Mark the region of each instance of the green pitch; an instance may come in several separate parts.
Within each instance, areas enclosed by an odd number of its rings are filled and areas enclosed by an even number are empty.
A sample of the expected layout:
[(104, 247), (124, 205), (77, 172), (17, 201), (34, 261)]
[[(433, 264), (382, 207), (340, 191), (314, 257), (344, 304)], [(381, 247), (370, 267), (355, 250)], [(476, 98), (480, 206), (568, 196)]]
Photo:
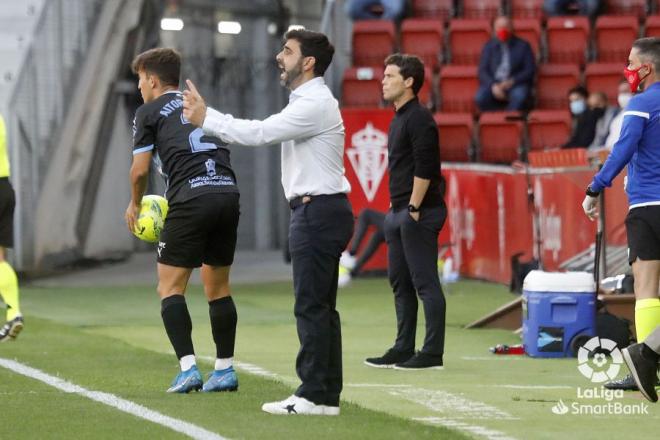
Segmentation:
[[(232, 439), (320, 439), (485, 438), (549, 439), (562, 438), (601, 439), (635, 435), (641, 438), (655, 438), (660, 421), (660, 405), (648, 405), (648, 415), (556, 415), (550, 410), (561, 399), (564, 404), (606, 405), (606, 399), (577, 399), (577, 388), (590, 389), (594, 386), (578, 373), (576, 359), (545, 360), (491, 355), (487, 348), (498, 343), (515, 344), (520, 339), (510, 332), (495, 330), (466, 330), (461, 327), (513, 298), (502, 286), (476, 282), (462, 282), (451, 286), (447, 296), (448, 304), (445, 370), (418, 372), (373, 369), (362, 365), (364, 357), (381, 354), (393, 341), (395, 324), (391, 292), (385, 279), (357, 280), (351, 287), (341, 290), (338, 302), (343, 324), (345, 389), (341, 417), (277, 417), (260, 412), (261, 403), (289, 396), (297, 383), (293, 366), (298, 345), (292, 311), (291, 284), (283, 283), (234, 287), (234, 295), (239, 315), (236, 357), (239, 364), (239, 393), (170, 395), (164, 392), (177, 371), (177, 363), (162, 328), (157, 297), (153, 287), (74, 289), (22, 288), (22, 302), (26, 315), (26, 327), (18, 341), (0, 345), (0, 358), (14, 360), (94, 391), (104, 391)], [(184, 438), (181, 434), (72, 393), (64, 392), (0, 367), (0, 395), (3, 400), (0, 439), (14, 435), (27, 438)], [(187, 295), (194, 326), (193, 338), (203, 374), (210, 371), (214, 354), (207, 309), (200, 287), (192, 287)], [(645, 402), (638, 393), (628, 393), (611, 401), (623, 406), (638, 406)], [(423, 320), (420, 313), (418, 341), (423, 337)]]

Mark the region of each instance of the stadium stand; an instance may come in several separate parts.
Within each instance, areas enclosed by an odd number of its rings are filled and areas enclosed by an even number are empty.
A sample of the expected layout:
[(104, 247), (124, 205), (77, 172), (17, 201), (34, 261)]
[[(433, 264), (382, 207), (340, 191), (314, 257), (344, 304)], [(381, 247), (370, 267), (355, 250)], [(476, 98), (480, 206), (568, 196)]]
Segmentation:
[(588, 90), (594, 92), (603, 92), (607, 94), (609, 102), (613, 105), (617, 105), (617, 98), (618, 84), (623, 77), (622, 70), (622, 62), (617, 63), (591, 63), (586, 66), (585, 71), (585, 83)]
[(634, 15), (641, 18), (646, 14), (647, 8), (647, 0), (607, 0), (606, 5), (606, 10), (607, 14), (622, 16), (629, 15)]
[(444, 112), (468, 112), (473, 113), (476, 107), (474, 99), (479, 84), (477, 76), (477, 66), (453, 66), (449, 65), (442, 68), (440, 75), (440, 92), (441, 110)]
[(530, 45), (537, 60), (541, 59), (541, 47), (540, 45), (542, 32), (540, 20), (533, 18), (518, 18), (512, 20), (513, 29), (515, 34), (519, 37), (526, 40)]
[(571, 130), (571, 116), (569, 110), (534, 110), (528, 114), (527, 125), (530, 152), (531, 151), (559, 148), (569, 139)]
[(382, 87), (383, 69), (379, 67), (374, 68), (368, 67), (354, 67), (346, 70), (344, 74), (342, 92), (342, 102), (344, 107), (379, 107), (382, 103)]
[(515, 19), (516, 18), (535, 18), (539, 19), (543, 17), (543, 0), (511, 0), (510, 3), (511, 16)]
[(454, 16), (455, 9), (453, 0), (413, 0), (412, 5), (413, 17), (429, 17), (438, 18), (446, 22)]
[(646, 17), (645, 30), (645, 36), (650, 37), (660, 37), (660, 15), (654, 15)]
[(462, 16), (467, 19), (474, 19), (483, 18), (491, 20), (493, 19), (502, 12), (500, 0), (462, 0)]
[(639, 32), (639, 24), (637, 16), (602, 16), (597, 19), (594, 31), (595, 35), (595, 47), (598, 61), (605, 62), (621, 62), (627, 59), (633, 41), (638, 38)]
[(578, 64), (543, 64), (539, 66), (537, 78), (536, 95), (537, 103), (536, 107), (542, 109), (565, 109), (568, 105), (567, 96), (568, 90), (577, 85), (580, 81), (580, 70)]
[(469, 113), (435, 113), (434, 118), (438, 127), (441, 147), (441, 160), (444, 162), (465, 162), (469, 161), (474, 145), (474, 138), (473, 134), (474, 126), (472, 115)]
[(485, 19), (454, 19), (450, 21), (449, 38), (450, 58), (452, 64), (473, 65), (477, 64), (484, 44), (491, 38), (491, 28), (489, 20)]
[(354, 22), (352, 47), (353, 53), (353, 66), (377, 66), (381, 67), (385, 58), (395, 50), (396, 30), (393, 22), (384, 20), (366, 20)]
[(479, 121), (478, 136), (480, 146), (479, 151), (480, 160), (483, 162), (496, 163), (510, 163), (519, 158), (519, 148), (521, 140), (523, 125), (518, 112), (487, 112), (482, 114)]
[(581, 65), (585, 64), (590, 32), (588, 17), (571, 16), (569, 17), (552, 17), (548, 19), (547, 26), (548, 62), (555, 63), (577, 63)]
[(408, 19), (403, 21), (401, 27), (401, 51), (405, 53), (412, 53), (417, 55), (423, 60), (425, 65), (435, 71), (437, 71), (443, 58), (442, 52), (443, 50), (444, 28), (443, 22), (439, 19), (435, 18), (427, 19)]

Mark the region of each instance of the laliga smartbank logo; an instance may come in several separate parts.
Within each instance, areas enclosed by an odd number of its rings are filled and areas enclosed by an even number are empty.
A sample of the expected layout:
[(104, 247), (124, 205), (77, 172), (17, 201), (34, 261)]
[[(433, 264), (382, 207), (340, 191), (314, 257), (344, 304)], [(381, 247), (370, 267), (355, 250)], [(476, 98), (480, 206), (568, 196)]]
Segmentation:
[[(625, 404), (619, 400), (624, 398), (624, 390), (608, 390), (601, 385), (588, 388), (577, 387), (576, 401), (565, 403), (561, 398), (550, 410), (557, 415), (564, 415), (568, 414), (575, 415), (641, 415), (648, 414), (648, 405), (643, 402), (632, 404)], [(595, 337), (586, 342), (578, 351), (578, 371), (586, 378), (595, 384), (601, 384), (617, 377), (623, 363), (623, 357), (616, 343), (608, 339)]]

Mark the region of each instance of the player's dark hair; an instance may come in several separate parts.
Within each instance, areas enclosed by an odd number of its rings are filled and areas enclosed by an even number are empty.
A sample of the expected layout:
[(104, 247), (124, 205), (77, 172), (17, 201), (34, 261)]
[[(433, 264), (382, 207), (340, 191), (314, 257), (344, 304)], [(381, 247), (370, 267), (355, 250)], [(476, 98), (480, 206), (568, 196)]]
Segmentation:
[(584, 99), (588, 98), (589, 92), (584, 86), (578, 85), (569, 90), (567, 94), (568, 97), (572, 94), (576, 94), (581, 95)]
[(284, 41), (292, 39), (298, 41), (300, 45), (301, 51), (303, 57), (315, 57), (314, 74), (317, 77), (323, 76), (331, 62), (335, 51), (334, 47), (329, 41), (325, 34), (303, 29), (293, 29), (284, 34)]
[(641, 38), (634, 41), (632, 47), (637, 49), (639, 57), (644, 59), (652, 64), (653, 64), (656, 75), (660, 73), (660, 38), (656, 37), (647, 37), (645, 38)]
[(412, 89), (414, 94), (417, 95), (424, 82), (424, 65), (420, 58), (414, 55), (396, 53), (388, 56), (385, 60), (384, 65), (386, 66), (391, 65), (395, 65), (399, 67), (400, 73), (404, 80), (411, 77), (413, 78), (413, 82)]
[(147, 73), (157, 76), (163, 85), (178, 86), (180, 77), (181, 59), (179, 52), (171, 48), (155, 48), (146, 51), (136, 56), (131, 65), (132, 71), (136, 74), (143, 70)]

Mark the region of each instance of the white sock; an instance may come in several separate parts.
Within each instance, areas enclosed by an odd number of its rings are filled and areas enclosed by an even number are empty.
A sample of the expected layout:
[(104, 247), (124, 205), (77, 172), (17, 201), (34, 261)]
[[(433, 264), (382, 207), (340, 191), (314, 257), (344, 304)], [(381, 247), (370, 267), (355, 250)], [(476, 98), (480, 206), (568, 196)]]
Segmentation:
[(181, 371), (186, 371), (196, 365), (196, 362), (195, 355), (187, 355), (185, 356), (184, 356), (179, 360), (180, 364)]
[(228, 358), (222, 359), (216, 358), (215, 363), (215, 370), (223, 370), (228, 368), (232, 366), (233, 362), (233, 356), (232, 358)]

